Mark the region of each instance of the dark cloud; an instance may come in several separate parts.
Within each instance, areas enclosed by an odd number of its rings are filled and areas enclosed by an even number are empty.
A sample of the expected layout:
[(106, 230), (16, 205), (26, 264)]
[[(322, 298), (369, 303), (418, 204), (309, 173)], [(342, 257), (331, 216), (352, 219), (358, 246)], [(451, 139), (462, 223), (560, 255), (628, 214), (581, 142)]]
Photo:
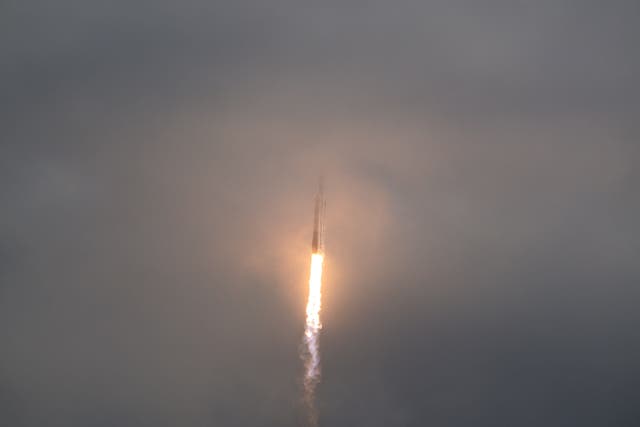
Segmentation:
[(302, 331), (313, 191), (318, 173), (325, 173), (328, 188), (327, 259), (322, 345), (324, 378), (318, 393), (322, 426), (637, 425), (640, 342), (637, 330), (640, 295), (639, 167), (638, 2), (553, 1), (525, 2), (355, 2), (306, 6), (293, 2), (94, 2), (6, 2), (0, 17), (0, 340), (0, 424), (15, 426), (290, 426), (301, 424), (298, 348)]

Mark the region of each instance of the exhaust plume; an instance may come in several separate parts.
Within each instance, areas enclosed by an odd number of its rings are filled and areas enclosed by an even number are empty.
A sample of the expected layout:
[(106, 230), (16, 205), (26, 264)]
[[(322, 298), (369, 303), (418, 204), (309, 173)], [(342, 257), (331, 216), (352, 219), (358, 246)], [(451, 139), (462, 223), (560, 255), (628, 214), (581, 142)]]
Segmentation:
[(306, 323), (304, 335), (305, 350), (303, 355), (304, 365), (304, 401), (308, 411), (309, 421), (310, 426), (317, 426), (317, 410), (315, 404), (315, 389), (320, 380), (321, 373), (319, 347), (319, 333), (322, 327), (320, 318), (321, 302), (321, 285), (323, 262), (323, 255), (315, 253), (311, 257), (311, 266), (309, 282), (309, 293), (306, 311)]

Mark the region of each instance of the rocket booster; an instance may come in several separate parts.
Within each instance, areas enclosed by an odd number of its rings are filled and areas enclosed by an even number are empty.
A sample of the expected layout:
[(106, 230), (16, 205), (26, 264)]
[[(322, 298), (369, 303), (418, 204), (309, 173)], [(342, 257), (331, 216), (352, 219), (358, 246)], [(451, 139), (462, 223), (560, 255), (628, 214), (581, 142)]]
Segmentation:
[(312, 240), (312, 253), (315, 254), (324, 252), (324, 218), (326, 203), (324, 199), (323, 185), (322, 178), (319, 183), (318, 191), (315, 197), (314, 220), (314, 224)]

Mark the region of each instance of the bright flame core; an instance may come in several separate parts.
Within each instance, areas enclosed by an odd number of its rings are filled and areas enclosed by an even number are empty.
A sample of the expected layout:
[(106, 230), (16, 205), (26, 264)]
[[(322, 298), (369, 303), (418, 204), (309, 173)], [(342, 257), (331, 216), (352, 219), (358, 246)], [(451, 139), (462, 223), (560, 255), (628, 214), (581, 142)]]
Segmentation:
[(324, 255), (314, 252), (311, 256), (311, 263), (309, 283), (309, 294), (306, 309), (306, 317), (305, 336), (306, 352), (304, 356), (305, 368), (304, 386), (305, 392), (305, 401), (309, 410), (310, 425), (317, 426), (317, 414), (315, 410), (314, 394), (316, 386), (320, 378), (320, 361), (318, 336), (322, 326), (320, 318), (321, 304), (321, 285), (323, 262)]
[(306, 324), (305, 335), (309, 338), (316, 334), (322, 327), (320, 319), (321, 301), (321, 283), (323, 263), (323, 255), (314, 252), (311, 257), (311, 265), (309, 283), (309, 295), (306, 310)]

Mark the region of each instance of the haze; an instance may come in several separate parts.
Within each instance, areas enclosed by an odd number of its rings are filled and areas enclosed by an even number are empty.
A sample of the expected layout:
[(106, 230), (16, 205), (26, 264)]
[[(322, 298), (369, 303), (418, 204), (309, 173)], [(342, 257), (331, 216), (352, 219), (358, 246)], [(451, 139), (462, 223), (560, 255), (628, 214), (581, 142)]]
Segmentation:
[(634, 1), (352, 1), (305, 5), (290, 1), (58, 1), (3, 1), (0, 20), (0, 425), (87, 427), (297, 426), (301, 424), (299, 343), (303, 330), (316, 177), (325, 175), (327, 204), (322, 346), (323, 380), (317, 392), (321, 426), (640, 426), (640, 312), (640, 180), (639, 3)]

